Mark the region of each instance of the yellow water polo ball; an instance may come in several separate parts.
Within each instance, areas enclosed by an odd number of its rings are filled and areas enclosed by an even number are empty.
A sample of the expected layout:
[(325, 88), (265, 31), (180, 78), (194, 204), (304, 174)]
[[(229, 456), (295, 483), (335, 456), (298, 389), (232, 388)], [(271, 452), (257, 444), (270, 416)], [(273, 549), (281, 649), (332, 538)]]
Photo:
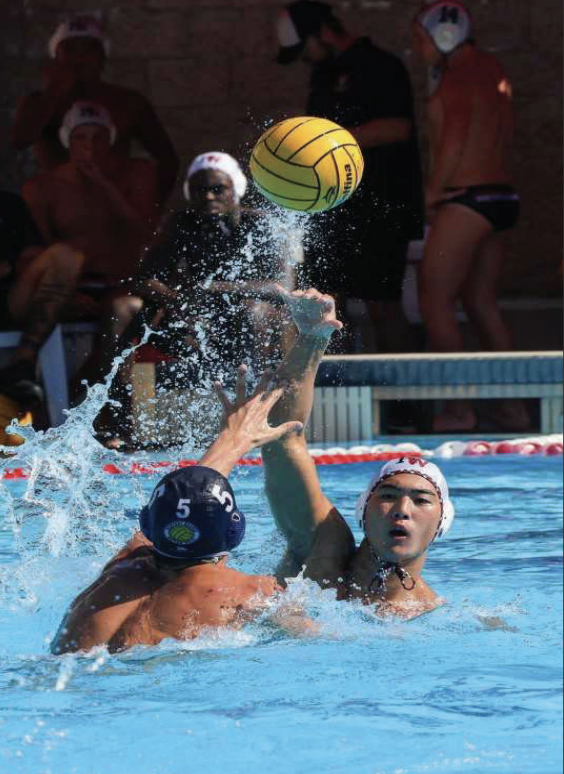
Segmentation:
[(359, 145), (351, 133), (329, 120), (312, 117), (300, 117), (286, 120), (268, 129), (259, 140), (252, 153), (250, 164), (251, 173), (258, 188), (267, 199), (283, 207), (309, 213), (321, 212), (341, 205), (355, 192), (361, 181), (364, 169), (364, 161)]

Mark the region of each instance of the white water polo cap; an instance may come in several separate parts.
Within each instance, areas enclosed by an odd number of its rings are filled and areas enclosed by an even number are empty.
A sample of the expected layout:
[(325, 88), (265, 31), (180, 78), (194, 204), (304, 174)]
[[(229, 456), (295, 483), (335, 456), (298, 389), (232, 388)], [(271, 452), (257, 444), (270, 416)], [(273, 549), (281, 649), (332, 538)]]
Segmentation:
[(439, 51), (445, 55), (450, 54), (470, 39), (472, 34), (472, 21), (469, 11), (462, 3), (455, 0), (437, 0), (421, 10), (417, 17), (417, 21), (426, 31)]
[(81, 37), (92, 38), (99, 41), (107, 57), (109, 54), (109, 43), (98, 21), (93, 16), (79, 15), (70, 17), (60, 24), (48, 43), (48, 51), (51, 58), (56, 58), (57, 50), (58, 46), (64, 41), (68, 39)]
[(433, 484), (439, 495), (441, 506), (441, 519), (432, 542), (446, 535), (451, 528), (455, 517), (455, 509), (449, 494), (449, 488), (443, 473), (435, 464), (418, 457), (406, 456), (399, 459), (388, 462), (383, 467), (373, 478), (367, 490), (359, 499), (356, 510), (356, 515), (361, 528), (365, 533), (365, 515), (368, 502), (376, 490), (383, 481), (395, 475), (407, 473), (421, 476)]
[(247, 190), (248, 182), (237, 160), (228, 154), (221, 152), (209, 152), (198, 156), (194, 159), (189, 168), (184, 186), (184, 194), (186, 199), (191, 200), (189, 181), (195, 173), (205, 170), (216, 170), (224, 173), (232, 180), (236, 196), (237, 203), (243, 198)]
[(84, 101), (81, 101), (74, 104), (64, 117), (62, 125), (59, 131), (60, 140), (63, 146), (68, 149), (70, 145), (71, 136), (73, 131), (80, 126), (89, 125), (95, 125), (104, 127), (110, 132), (110, 143), (114, 145), (117, 135), (116, 128), (112, 121), (110, 114), (104, 107), (96, 103)]

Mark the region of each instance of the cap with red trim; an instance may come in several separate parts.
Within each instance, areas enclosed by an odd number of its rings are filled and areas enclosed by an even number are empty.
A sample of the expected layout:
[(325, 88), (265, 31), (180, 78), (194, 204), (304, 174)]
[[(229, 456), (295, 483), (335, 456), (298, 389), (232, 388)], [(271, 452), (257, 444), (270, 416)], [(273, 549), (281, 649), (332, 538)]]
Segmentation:
[(331, 6), (323, 2), (318, 2), (314, 0), (298, 0), (286, 6), (279, 16), (277, 24), (277, 29), (280, 48), (277, 60), (279, 64), (289, 64), (296, 60), (302, 51), (308, 37), (318, 33), (325, 21), (333, 17), (333, 10)]
[(449, 488), (443, 473), (435, 464), (419, 457), (412, 457), (406, 456), (399, 459), (390, 461), (375, 475), (366, 491), (359, 499), (356, 510), (356, 515), (363, 532), (365, 528), (365, 517), (368, 501), (382, 482), (392, 476), (404, 473), (419, 475), (431, 482), (437, 491), (441, 504), (441, 519), (433, 541), (444, 536), (451, 529), (455, 515), (455, 509), (449, 494)]
[(201, 171), (206, 170), (216, 170), (224, 173), (232, 180), (235, 192), (237, 203), (243, 198), (246, 192), (248, 183), (246, 178), (237, 160), (228, 154), (217, 151), (212, 151), (198, 156), (192, 161), (188, 169), (183, 191), (186, 199), (190, 201), (190, 180), (192, 176)]
[(48, 50), (50, 57), (54, 59), (57, 54), (57, 48), (64, 41), (72, 38), (83, 37), (91, 38), (100, 42), (106, 56), (109, 54), (109, 44), (97, 19), (91, 16), (83, 15), (77, 15), (70, 17), (60, 24), (51, 38), (48, 45)]
[(110, 114), (106, 108), (96, 103), (85, 101), (79, 101), (74, 104), (66, 114), (59, 131), (59, 137), (62, 145), (68, 149), (70, 145), (71, 136), (73, 131), (80, 126), (91, 125), (102, 126), (108, 130), (110, 137), (110, 143), (114, 145), (117, 135), (117, 131)]

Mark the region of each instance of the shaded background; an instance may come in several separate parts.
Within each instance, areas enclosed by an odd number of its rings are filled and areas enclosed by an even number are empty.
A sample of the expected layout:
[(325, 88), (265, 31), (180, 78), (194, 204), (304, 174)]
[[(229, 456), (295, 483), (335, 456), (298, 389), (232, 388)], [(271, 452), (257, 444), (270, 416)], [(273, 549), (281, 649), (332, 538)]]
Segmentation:
[[(276, 63), (275, 16), (284, 3), (277, 0), (31, 0), (0, 0), (0, 185), (15, 189), (36, 169), (30, 152), (17, 154), (8, 147), (7, 133), (18, 98), (41, 86), (41, 70), (48, 38), (65, 13), (94, 12), (101, 17), (112, 45), (106, 76), (111, 81), (138, 89), (149, 97), (167, 128), (180, 155), (183, 168), (195, 154), (210, 150), (226, 150), (244, 161), (267, 120), (303, 112), (309, 75), (306, 66), (279, 67)], [(523, 198), (523, 218), (511, 237), (511, 252), (504, 276), (504, 295), (561, 296), (562, 195), (562, 0), (470, 0), (479, 45), (500, 56), (513, 82), (517, 120), (514, 168), (516, 184)], [(410, 24), (416, 3), (412, 0), (355, 0), (332, 3), (352, 33), (369, 34), (374, 41), (400, 55), (410, 70), (415, 89), (423, 149), (426, 157), (425, 101), (427, 92), (426, 74), (410, 50)]]

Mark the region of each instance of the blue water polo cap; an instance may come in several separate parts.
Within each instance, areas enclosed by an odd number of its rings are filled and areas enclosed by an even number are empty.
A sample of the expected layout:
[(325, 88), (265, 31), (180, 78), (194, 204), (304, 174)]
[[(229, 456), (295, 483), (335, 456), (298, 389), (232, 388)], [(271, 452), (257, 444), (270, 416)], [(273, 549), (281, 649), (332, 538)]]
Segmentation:
[(462, 3), (455, 0), (438, 0), (424, 7), (417, 16), (417, 20), (427, 32), (438, 50), (447, 56), (472, 37), (472, 21), (469, 11)]
[(191, 561), (225, 556), (235, 549), (243, 540), (245, 533), (245, 517), (237, 507), (234, 493), (227, 479), (217, 471), (206, 467), (196, 466), (177, 470), (166, 476), (157, 486), (148, 505), (143, 508), (140, 515), (140, 527), (142, 532), (152, 543), (157, 553), (168, 558)]

